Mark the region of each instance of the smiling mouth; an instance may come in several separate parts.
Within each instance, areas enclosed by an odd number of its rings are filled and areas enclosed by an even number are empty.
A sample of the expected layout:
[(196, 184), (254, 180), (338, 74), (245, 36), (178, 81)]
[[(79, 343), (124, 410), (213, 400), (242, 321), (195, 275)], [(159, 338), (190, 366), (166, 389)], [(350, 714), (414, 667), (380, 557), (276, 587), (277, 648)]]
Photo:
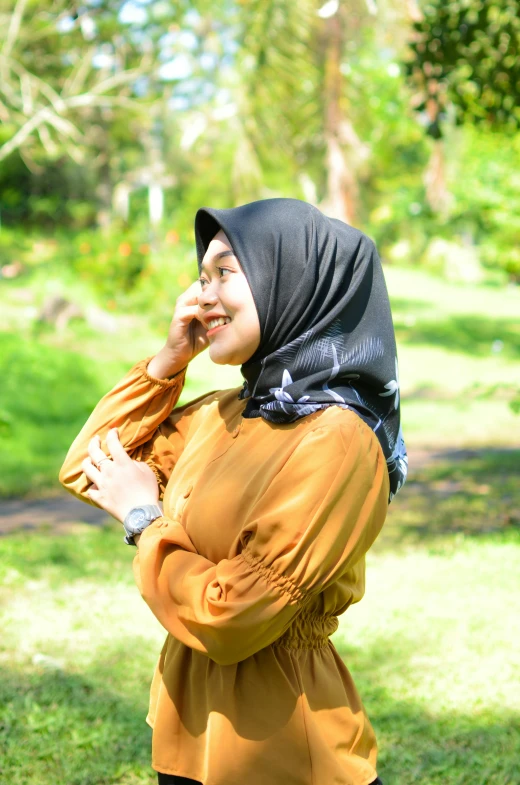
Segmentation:
[(219, 318), (212, 319), (208, 324), (208, 328), (211, 329), (228, 323), (231, 321), (230, 317), (217, 317)]
[(231, 319), (227, 317), (226, 319), (222, 318), (216, 320), (212, 320), (209, 325), (211, 325), (207, 331), (208, 336), (213, 334), (227, 326), (230, 323)]

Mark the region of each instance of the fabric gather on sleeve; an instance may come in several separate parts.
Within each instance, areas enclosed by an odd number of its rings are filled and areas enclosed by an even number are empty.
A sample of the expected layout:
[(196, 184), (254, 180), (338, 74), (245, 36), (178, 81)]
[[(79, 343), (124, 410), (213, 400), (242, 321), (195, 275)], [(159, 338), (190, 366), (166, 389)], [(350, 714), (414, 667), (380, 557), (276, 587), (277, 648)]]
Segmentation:
[(222, 664), (237, 662), (272, 643), (284, 633), (309, 600), (339, 580), (359, 584), (359, 565), (382, 526), (387, 510), (388, 476), (381, 448), (368, 427), (353, 414), (344, 433), (329, 427), (317, 428), (306, 435), (244, 520), (240, 538), (242, 547), (237, 556), (214, 563), (196, 551), (181, 523), (165, 518), (145, 529), (139, 543), (139, 551), (134, 560), (134, 574), (142, 595), (163, 626), (177, 639)]
[(269, 583), (277, 588), (295, 602), (303, 600), (305, 595), (302, 590), (295, 585), (287, 576), (277, 573), (275, 569), (266, 565), (261, 558), (253, 555), (247, 547), (242, 551), (241, 556), (253, 571), (257, 572)]

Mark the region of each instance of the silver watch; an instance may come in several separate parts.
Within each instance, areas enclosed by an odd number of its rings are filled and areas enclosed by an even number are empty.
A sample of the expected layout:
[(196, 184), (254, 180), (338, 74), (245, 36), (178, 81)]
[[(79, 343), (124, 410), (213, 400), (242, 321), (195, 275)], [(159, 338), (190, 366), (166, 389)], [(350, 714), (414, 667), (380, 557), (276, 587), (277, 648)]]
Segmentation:
[(140, 533), (155, 520), (163, 515), (163, 511), (159, 505), (144, 505), (139, 507), (135, 507), (130, 510), (123, 521), (123, 526), (126, 533), (124, 540), (128, 545), (135, 545), (134, 536)]

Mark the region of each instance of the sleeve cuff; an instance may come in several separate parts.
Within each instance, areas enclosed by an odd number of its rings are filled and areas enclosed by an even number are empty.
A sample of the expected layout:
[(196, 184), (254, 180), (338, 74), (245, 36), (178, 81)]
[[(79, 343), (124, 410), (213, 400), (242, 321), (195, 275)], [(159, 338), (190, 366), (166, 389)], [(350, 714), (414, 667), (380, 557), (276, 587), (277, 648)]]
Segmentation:
[(191, 553), (197, 553), (196, 549), (184, 528), (179, 521), (174, 520), (167, 515), (163, 515), (155, 520), (147, 527), (143, 530), (139, 544), (149, 548), (153, 549), (159, 545), (171, 545), (179, 547)]
[(179, 371), (172, 377), (164, 379), (159, 379), (152, 376), (147, 372), (147, 367), (155, 355), (152, 355), (136, 364), (136, 369), (142, 374), (145, 379), (151, 383), (167, 389), (173, 388), (184, 384), (185, 377), (187, 369), (187, 366)]

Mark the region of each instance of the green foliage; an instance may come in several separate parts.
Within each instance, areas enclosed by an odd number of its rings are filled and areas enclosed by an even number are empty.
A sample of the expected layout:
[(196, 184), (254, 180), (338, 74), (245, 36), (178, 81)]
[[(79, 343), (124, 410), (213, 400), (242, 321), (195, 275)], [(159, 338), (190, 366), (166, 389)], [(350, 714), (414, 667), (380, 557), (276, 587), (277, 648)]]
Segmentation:
[(450, 184), (454, 197), (454, 203), (451, 210), (450, 227), (452, 231), (469, 232), (478, 248), (482, 263), (491, 269), (502, 269), (512, 281), (520, 281), (520, 176), (520, 135), (507, 136), (503, 134), (468, 128), (458, 136), (454, 135), (453, 155), (457, 160), (450, 178)]
[(308, 0), (296, 3), (285, 0), (256, 0), (244, 7), (238, 64), (243, 73), (244, 95), (241, 105), (244, 116), (244, 134), (253, 140), (254, 148), (264, 167), (272, 174), (282, 164), (288, 173), (296, 173), (298, 168), (315, 168), (315, 157), (323, 158), (323, 133), (322, 76), (320, 72), (320, 45), (317, 36), (319, 28), (315, 14), (315, 3)]
[(135, 8), (129, 18), (129, 5), (121, 0), (100, 0), (83, 6), (63, 0), (13, 3), (0, 0), (0, 96), (2, 108), (0, 123), (0, 210), (3, 223), (23, 221), (45, 226), (68, 225), (80, 228), (104, 221), (110, 212), (113, 185), (128, 173), (151, 164), (148, 151), (162, 108), (169, 95), (158, 72), (160, 67), (159, 52), (164, 52), (163, 40), (169, 25), (177, 23), (187, 10), (182, 3), (167, 3), (155, 0)]
[(172, 307), (177, 296), (195, 280), (198, 274), (193, 243), (186, 240), (187, 230), (181, 234), (173, 222), (154, 233), (141, 222), (130, 226), (113, 224), (109, 230), (102, 232), (91, 229), (75, 233), (59, 231), (44, 236), (39, 232), (22, 234), (18, 231), (4, 229), (0, 234), (0, 269), (5, 266), (7, 270), (16, 265), (14, 285), (49, 288), (54, 281), (58, 289), (71, 289), (70, 296), (77, 301), (80, 295), (78, 291), (82, 286), (89, 294), (89, 298), (110, 311), (141, 308), (151, 312), (152, 324), (164, 327), (164, 318), (171, 317)]
[[(49, 66), (48, 83), (57, 91), (79, 76), (80, 63), (94, 54), (82, 31), (86, 15), (92, 15), (97, 43), (113, 58), (116, 52), (110, 38), (116, 31), (129, 40), (126, 65), (137, 65), (143, 44), (136, 31), (149, 33), (161, 63), (182, 63), (163, 79), (158, 71), (121, 89), (125, 96), (141, 103), (144, 114), (137, 116), (124, 107), (90, 108), (82, 120), (84, 160), (73, 161), (58, 144), (55, 155), (37, 144), (30, 147), (31, 171), (15, 152), (0, 165), (0, 218), (3, 226), (38, 227), (55, 238), (55, 271), (78, 273), (104, 302), (115, 301), (119, 308), (132, 292), (136, 308), (154, 299), (158, 310), (166, 314), (165, 275), (171, 292), (195, 273), (192, 230), (195, 211), (203, 204), (225, 207), (257, 198), (286, 195), (327, 205), (330, 172), (327, 141), (334, 134), (353, 180), (356, 224), (375, 238), (385, 261), (424, 265), (441, 276), (459, 270), (459, 257), (470, 256), (496, 280), (519, 281), (518, 177), (520, 136), (504, 132), (503, 111), (514, 92), (498, 79), (495, 91), (502, 96), (493, 120), (494, 134), (483, 124), (446, 129), (446, 179), (451, 201), (441, 217), (427, 205), (424, 177), (431, 149), (412, 108), (418, 99), (401, 67), (409, 23), (391, 4), (370, 17), (365, 0), (347, 0), (330, 19), (319, 18), (316, 3), (289, 0), (217, 5), (177, 3), (167, 9), (158, 1), (139, 6), (140, 23), (118, 18), (122, 3), (106, 1), (67, 17), (64, 31), (43, 22), (62, 6), (45, 5), (24, 18), (16, 52), (25, 68), (35, 63), (30, 42), (40, 34), (38, 50)], [(437, 123), (441, 96), (454, 103), (457, 91), (469, 89), (463, 63), (473, 63), (484, 85), (483, 69), (488, 69), (487, 83), (497, 74), (475, 46), (502, 48), (507, 25), (518, 28), (510, 13), (516, 2), (433, 2), (424, 8), (423, 34), (434, 39), (440, 24), (443, 46), (415, 43), (416, 67), (425, 78), (430, 59), (435, 72), (424, 89), (430, 91)], [(146, 220), (148, 208), (147, 178), (152, 170), (165, 181), (165, 219), (153, 237)], [(114, 217), (111, 204), (114, 188), (124, 182), (132, 189), (128, 222)], [(7, 265), (25, 254), (26, 238), (20, 234), (11, 247), (3, 239), (0, 231), (0, 260)], [(86, 88), (110, 76), (108, 66), (89, 72)], [(165, 234), (173, 228), (181, 238), (178, 245), (163, 244)], [(493, 60), (498, 70), (510, 56), (509, 52)], [(98, 220), (105, 226), (103, 236), (93, 231)], [(474, 99), (483, 106), (486, 89)], [(76, 234), (65, 238), (62, 229), (71, 228)], [(8, 122), (0, 130), (9, 139)], [(122, 72), (114, 67), (112, 77), (119, 78)], [(458, 66), (447, 68), (457, 54)], [(174, 21), (164, 34), (165, 20)], [(512, 32), (508, 49), (515, 50)]]
[(424, 115), (428, 133), (435, 138), (441, 137), (441, 121), (450, 103), (455, 107), (457, 122), (484, 123), (514, 130), (520, 126), (520, 61), (518, 56), (520, 48), (520, 6), (517, 0), (431, 0), (423, 6), (424, 18), (414, 24), (416, 35), (411, 47), (413, 56), (406, 66), (411, 84), (417, 91), (415, 108)]
[(518, 388), (513, 398), (510, 402), (510, 406), (512, 410), (515, 414), (520, 414), (520, 388)]

